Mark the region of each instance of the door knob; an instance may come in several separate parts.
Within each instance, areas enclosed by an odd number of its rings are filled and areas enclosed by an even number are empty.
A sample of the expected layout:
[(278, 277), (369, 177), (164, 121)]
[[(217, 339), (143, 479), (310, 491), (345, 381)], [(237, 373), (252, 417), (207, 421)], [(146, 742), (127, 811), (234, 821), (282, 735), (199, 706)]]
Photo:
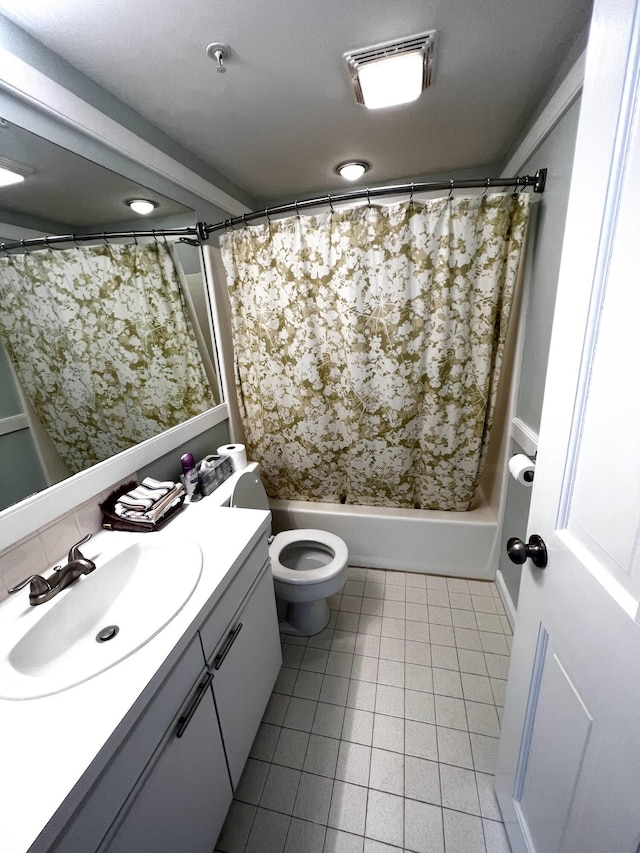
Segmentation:
[(543, 540), (540, 536), (534, 534), (529, 537), (528, 545), (520, 539), (516, 537), (510, 538), (507, 543), (507, 554), (512, 562), (518, 564), (524, 564), (529, 557), (537, 568), (545, 569), (547, 562), (547, 551), (546, 546)]

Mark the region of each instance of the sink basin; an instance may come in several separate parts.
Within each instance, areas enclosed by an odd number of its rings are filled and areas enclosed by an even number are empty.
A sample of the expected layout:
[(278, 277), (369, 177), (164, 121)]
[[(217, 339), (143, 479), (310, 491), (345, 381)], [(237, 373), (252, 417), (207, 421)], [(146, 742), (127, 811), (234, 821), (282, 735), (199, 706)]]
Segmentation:
[[(196, 587), (202, 571), (202, 552), (194, 541), (150, 542), (145, 534), (126, 546), (123, 550), (101, 563), (100, 556), (94, 557), (98, 567), (94, 572), (80, 578), (50, 602), (32, 608), (27, 602), (28, 592), (23, 593), (22, 605), (13, 601), (7, 602), (13, 609), (0, 608), (0, 699), (25, 699), (41, 697), (65, 690), (99, 674), (140, 649), (170, 622), (186, 603)], [(17, 616), (12, 618), (17, 605)]]

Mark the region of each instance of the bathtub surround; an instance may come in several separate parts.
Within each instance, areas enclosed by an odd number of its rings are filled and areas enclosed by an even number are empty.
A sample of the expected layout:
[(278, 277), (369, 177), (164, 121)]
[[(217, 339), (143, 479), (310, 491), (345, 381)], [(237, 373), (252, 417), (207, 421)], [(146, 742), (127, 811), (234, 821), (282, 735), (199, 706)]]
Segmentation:
[(409, 508), (467, 511), (476, 490), (488, 447), (508, 321), (528, 223), (529, 196), (512, 193), (363, 206), (306, 217), (297, 216), (224, 234), (220, 241), (229, 286), (239, 402), (250, 457), (262, 463), (268, 493), (274, 498)]

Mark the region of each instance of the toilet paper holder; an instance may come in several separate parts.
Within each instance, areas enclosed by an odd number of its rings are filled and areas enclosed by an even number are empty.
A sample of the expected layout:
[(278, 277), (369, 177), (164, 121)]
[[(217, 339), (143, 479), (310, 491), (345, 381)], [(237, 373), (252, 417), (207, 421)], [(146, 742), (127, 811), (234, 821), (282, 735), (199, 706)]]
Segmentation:
[(532, 456), (522, 453), (515, 454), (510, 457), (508, 465), (509, 472), (517, 482), (527, 486), (531, 486), (534, 480), (535, 474), (535, 468), (537, 456), (537, 452)]

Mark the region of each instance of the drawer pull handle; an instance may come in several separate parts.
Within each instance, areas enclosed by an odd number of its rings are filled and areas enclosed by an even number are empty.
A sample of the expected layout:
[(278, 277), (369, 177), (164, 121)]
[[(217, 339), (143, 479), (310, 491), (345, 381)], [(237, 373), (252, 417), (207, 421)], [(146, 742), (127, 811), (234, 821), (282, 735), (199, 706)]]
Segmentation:
[(225, 658), (243, 626), (243, 623), (239, 623), (234, 630), (230, 632), (221, 651), (214, 659), (214, 670), (219, 670), (223, 663)]
[(179, 720), (177, 724), (176, 737), (181, 738), (184, 734), (188, 726), (213, 679), (214, 675), (213, 671), (208, 671), (203, 679), (198, 686), (192, 700), (185, 713)]

